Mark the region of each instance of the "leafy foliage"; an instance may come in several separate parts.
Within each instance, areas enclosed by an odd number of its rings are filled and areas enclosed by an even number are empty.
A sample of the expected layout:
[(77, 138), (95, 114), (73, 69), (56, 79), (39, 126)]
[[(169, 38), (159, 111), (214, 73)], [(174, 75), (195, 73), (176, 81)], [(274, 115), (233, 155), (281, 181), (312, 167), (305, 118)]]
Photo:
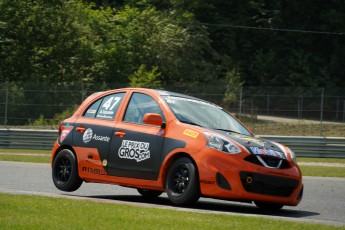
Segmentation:
[[(252, 1), (218, 0), (211, 1), (193, 0), (186, 1), (182, 0), (123, 0), (119, 1), (111, 0), (55, 0), (51, 1), (37, 0), (33, 1), (21, 0), (0, 0), (0, 82), (2, 86), (8, 83), (19, 90), (29, 81), (35, 84), (52, 83), (58, 88), (63, 88), (67, 84), (84, 85), (86, 90), (91, 89), (93, 85), (100, 84), (106, 88), (116, 88), (130, 85), (148, 87), (175, 86), (183, 88), (183, 92), (190, 92), (193, 85), (217, 85), (217, 92), (224, 93), (224, 104), (235, 99), (231, 90), (245, 86), (310, 87), (345, 87), (344, 75), (345, 43), (345, 5), (340, 1), (292, 1), (280, 0), (274, 1), (260, 0)], [(22, 92), (18, 92), (18, 98), (26, 105), (35, 100)], [(11, 113), (19, 113), (13, 107)]]
[[(58, 0), (50, 1), (0, 0), (0, 81), (63, 82), (70, 81), (99, 82), (129, 84), (129, 77), (143, 64), (149, 69), (156, 67), (161, 71), (160, 79), (163, 84), (174, 84), (184, 82), (206, 83), (225, 79), (227, 71), (237, 68), (240, 76), (245, 85), (287, 86), (344, 86), (342, 79), (345, 74), (343, 64), (345, 49), (344, 30), (345, 8), (341, 2), (307, 1), (300, 2), (272, 1), (246, 1), (242, 2), (218, 0), (207, 3), (199, 0), (185, 1), (130, 0), (120, 1), (86, 1), (74, 0), (62, 1)], [(317, 33), (323, 31), (335, 33)]]
[(38, 119), (32, 121), (29, 125), (31, 125), (37, 127), (45, 126), (49, 126), (53, 128), (57, 128), (61, 121), (73, 115), (78, 106), (76, 105), (54, 115), (53, 119), (49, 119), (45, 118), (43, 114), (40, 114)]
[(161, 88), (161, 83), (159, 79), (157, 78), (161, 75), (160, 74), (158, 71), (158, 67), (154, 67), (151, 71), (147, 71), (145, 67), (145, 65), (141, 65), (138, 70), (131, 75), (129, 79), (130, 81), (129, 87), (133, 87), (152, 88), (157, 89)]

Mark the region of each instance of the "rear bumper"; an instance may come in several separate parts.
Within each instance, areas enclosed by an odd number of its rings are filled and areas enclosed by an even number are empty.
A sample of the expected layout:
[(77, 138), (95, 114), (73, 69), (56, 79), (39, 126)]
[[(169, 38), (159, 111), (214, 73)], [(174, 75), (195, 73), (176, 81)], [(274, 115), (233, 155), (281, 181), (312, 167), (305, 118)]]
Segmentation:
[(57, 151), (60, 147), (59, 142), (58, 144), (58, 140), (56, 140), (53, 147), (50, 161), (52, 167), (53, 163), (53, 161), (57, 153)]

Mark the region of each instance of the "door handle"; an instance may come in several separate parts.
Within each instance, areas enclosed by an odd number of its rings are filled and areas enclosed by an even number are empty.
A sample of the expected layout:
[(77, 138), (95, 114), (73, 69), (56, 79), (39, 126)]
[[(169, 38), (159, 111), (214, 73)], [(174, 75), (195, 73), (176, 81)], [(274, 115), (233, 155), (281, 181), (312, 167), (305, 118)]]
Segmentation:
[(82, 127), (77, 127), (76, 130), (77, 131), (81, 133), (85, 132), (85, 127), (81, 126)]
[(122, 131), (119, 131), (115, 132), (115, 135), (121, 138), (125, 136), (126, 134), (126, 133)]

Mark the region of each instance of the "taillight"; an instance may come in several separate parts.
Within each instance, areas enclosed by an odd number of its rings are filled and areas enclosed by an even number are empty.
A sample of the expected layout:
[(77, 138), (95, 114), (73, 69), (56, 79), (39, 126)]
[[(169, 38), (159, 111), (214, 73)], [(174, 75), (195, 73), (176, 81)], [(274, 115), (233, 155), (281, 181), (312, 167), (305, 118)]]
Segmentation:
[(60, 136), (62, 131), (62, 127), (61, 129), (62, 125), (62, 122), (61, 122), (58, 129), (58, 136)]

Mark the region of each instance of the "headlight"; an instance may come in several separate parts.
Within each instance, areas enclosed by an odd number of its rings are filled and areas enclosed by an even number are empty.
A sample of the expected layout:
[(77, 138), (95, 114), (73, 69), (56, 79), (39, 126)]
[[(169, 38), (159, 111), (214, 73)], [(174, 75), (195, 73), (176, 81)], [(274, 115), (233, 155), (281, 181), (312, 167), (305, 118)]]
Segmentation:
[(230, 141), (225, 139), (220, 136), (205, 132), (204, 134), (206, 141), (206, 146), (229, 154), (237, 154), (241, 152), (241, 150), (237, 145)]
[(297, 159), (295, 154), (294, 151), (293, 151), (288, 147), (287, 147), (289, 151), (290, 155), (291, 158), (296, 165), (297, 165)]

